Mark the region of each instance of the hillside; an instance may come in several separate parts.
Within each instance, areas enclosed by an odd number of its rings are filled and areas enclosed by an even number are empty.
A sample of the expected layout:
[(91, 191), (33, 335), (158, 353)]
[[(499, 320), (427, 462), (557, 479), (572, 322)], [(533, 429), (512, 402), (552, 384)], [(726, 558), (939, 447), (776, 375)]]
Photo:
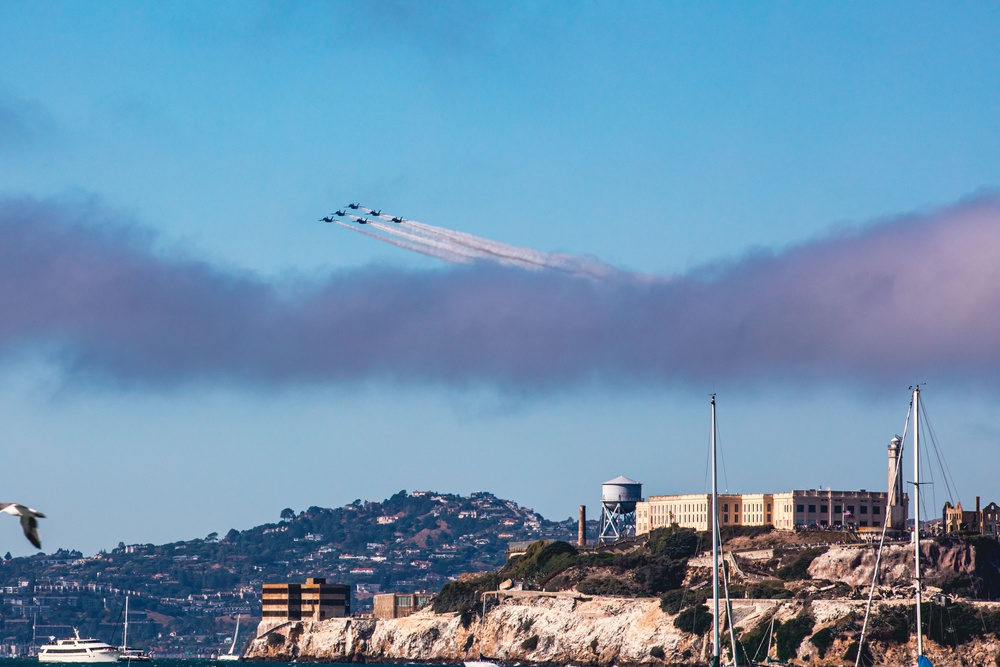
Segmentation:
[(462, 573), (496, 568), (503, 563), (508, 542), (568, 538), (577, 534), (575, 522), (551, 523), (528, 508), (484, 492), (468, 496), (402, 491), (381, 502), (355, 502), (340, 508), (311, 507), (304, 511), (282, 510), (280, 521), (245, 530), (163, 545), (142, 544), (126, 545), (88, 557), (72, 550), (0, 561), (0, 638), (6, 644), (28, 644), (32, 636), (32, 618), (37, 614), (37, 636), (71, 636), (73, 627), (109, 642), (116, 631), (120, 640), (120, 619), (126, 591), (130, 596), (130, 641), (163, 654), (208, 654), (228, 643), (238, 613), (260, 619), (260, 584), (319, 576), (354, 587), (354, 609), (369, 607), (374, 591), (436, 590)]

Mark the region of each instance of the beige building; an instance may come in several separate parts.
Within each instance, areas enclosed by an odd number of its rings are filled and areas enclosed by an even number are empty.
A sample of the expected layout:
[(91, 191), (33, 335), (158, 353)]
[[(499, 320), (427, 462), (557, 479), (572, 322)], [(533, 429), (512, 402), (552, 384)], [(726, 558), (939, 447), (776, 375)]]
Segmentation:
[(388, 593), (374, 595), (373, 610), (375, 618), (382, 619), (403, 618), (429, 605), (433, 596), (429, 593)]
[(975, 511), (964, 511), (960, 500), (954, 508), (949, 501), (945, 503), (942, 519), (942, 531), (946, 533), (964, 531), (968, 531), (997, 537), (1000, 533), (1000, 507), (994, 502), (989, 503), (985, 508), (980, 509), (980, 496), (975, 497)]
[[(906, 529), (908, 497), (902, 493), (902, 474), (897, 464), (901, 442), (896, 436), (889, 446), (889, 488), (903, 497), (889, 505), (889, 492), (816, 490), (794, 490), (782, 493), (718, 494), (719, 526), (761, 526), (770, 525), (779, 530), (819, 529), (828, 527), (845, 526), (859, 530), (880, 528), (885, 524), (887, 511), (891, 516), (890, 527), (896, 530)], [(711, 494), (655, 495), (636, 505), (636, 534), (641, 535), (673, 524), (701, 531), (710, 530)]]
[[(685, 494), (687, 495), (650, 496), (648, 500), (636, 503), (636, 535), (648, 534), (651, 530), (676, 524), (683, 527), (693, 528), (700, 531), (706, 531), (710, 529), (711, 494)], [(743, 496), (739, 494), (719, 494), (718, 499), (720, 525), (743, 525), (741, 520), (742, 514)], [(763, 497), (762, 493), (746, 497)]]

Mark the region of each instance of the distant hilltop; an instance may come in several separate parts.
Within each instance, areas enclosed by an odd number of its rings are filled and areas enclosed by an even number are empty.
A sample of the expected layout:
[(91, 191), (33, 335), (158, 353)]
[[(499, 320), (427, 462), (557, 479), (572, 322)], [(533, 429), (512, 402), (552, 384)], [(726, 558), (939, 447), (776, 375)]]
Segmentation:
[(130, 595), (129, 643), (167, 655), (192, 651), (210, 653), (230, 637), (238, 614), (248, 615), (243, 624), (261, 619), (260, 587), (265, 583), (320, 577), (351, 586), (354, 610), (369, 609), (374, 593), (392, 591), (436, 590), (465, 572), (491, 570), (503, 564), (508, 542), (576, 538), (576, 520), (550, 521), (528, 508), (484, 491), (465, 496), (431, 491), (399, 492), (381, 502), (357, 500), (340, 508), (310, 507), (302, 512), (284, 508), (275, 523), (163, 545), (120, 543), (116, 549), (87, 557), (73, 550), (0, 561), (0, 585), (3, 589), (0, 630), (17, 645), (31, 643), (31, 619), (37, 615), (38, 635), (71, 636), (73, 626), (88, 634), (110, 641), (125, 594)]

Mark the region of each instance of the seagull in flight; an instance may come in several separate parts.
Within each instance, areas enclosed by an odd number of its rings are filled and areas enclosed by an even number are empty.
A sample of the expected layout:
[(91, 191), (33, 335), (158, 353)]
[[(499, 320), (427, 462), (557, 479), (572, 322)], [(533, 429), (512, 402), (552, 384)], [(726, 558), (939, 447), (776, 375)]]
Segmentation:
[(20, 517), (21, 526), (27, 538), (36, 548), (41, 549), (41, 543), (38, 531), (38, 525), (37, 518), (45, 518), (44, 514), (36, 510), (17, 503), (4, 502), (0, 502), (0, 512)]

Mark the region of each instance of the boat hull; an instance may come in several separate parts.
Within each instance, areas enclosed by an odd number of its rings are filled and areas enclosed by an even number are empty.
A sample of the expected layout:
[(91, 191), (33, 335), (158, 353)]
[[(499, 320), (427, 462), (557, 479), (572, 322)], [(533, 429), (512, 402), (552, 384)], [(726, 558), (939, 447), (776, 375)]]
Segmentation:
[(43, 645), (39, 648), (38, 657), (39, 662), (66, 663), (114, 663), (118, 661), (122, 653), (119, 649), (98, 640), (82, 638), (78, 637), (59, 641), (54, 644)]
[(115, 650), (90, 650), (80, 653), (70, 653), (65, 651), (59, 652), (39, 652), (38, 657), (39, 662), (64, 663), (117, 663), (119, 659), (119, 652)]

